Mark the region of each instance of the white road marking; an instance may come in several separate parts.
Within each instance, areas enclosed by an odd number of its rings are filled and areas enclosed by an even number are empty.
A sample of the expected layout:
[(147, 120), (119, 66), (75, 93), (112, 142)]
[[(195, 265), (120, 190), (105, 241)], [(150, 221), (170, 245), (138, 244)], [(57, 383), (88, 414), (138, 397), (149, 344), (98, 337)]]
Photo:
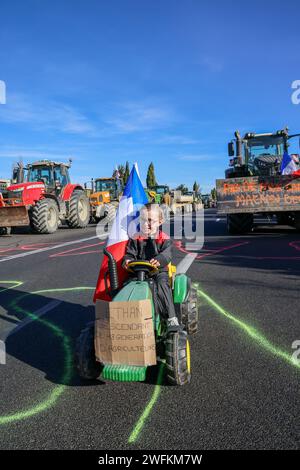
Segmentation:
[(5, 365), (6, 363), (6, 346), (4, 341), (0, 340), (0, 365)]
[(49, 247), (42, 248), (10, 256), (0, 259), (0, 263), (3, 262), (12, 260), (44, 252), (53, 250), (67, 246), (80, 243), (83, 242), (89, 241), (97, 238), (102, 240), (106, 238), (107, 238), (107, 233), (103, 235), (98, 237), (99, 236), (94, 236), (90, 237), (71, 241)]
[(177, 266), (177, 274), (182, 274), (186, 273), (198, 255), (198, 253), (189, 253), (183, 258)]
[(27, 326), (34, 321), (36, 321), (36, 317), (40, 317), (46, 314), (50, 311), (54, 309), (63, 302), (60, 300), (53, 300), (42, 307), (35, 312), (33, 314), (35, 318), (28, 317), (23, 321), (19, 324), (7, 334), (6, 338), (18, 332), (22, 329)]

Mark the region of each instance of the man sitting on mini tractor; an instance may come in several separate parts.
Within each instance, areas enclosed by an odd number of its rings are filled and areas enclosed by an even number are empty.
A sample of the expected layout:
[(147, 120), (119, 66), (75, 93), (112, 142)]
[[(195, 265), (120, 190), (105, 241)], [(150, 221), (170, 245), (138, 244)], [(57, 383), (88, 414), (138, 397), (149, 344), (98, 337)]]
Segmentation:
[(172, 246), (170, 238), (163, 232), (160, 229), (163, 222), (163, 212), (158, 204), (149, 203), (144, 206), (140, 212), (140, 233), (133, 238), (129, 238), (124, 259), (123, 266), (126, 270), (130, 262), (137, 261), (147, 261), (155, 268), (159, 271), (152, 276), (155, 286), (155, 301), (158, 312), (162, 317), (167, 319), (168, 330), (176, 331), (183, 328), (179, 324), (174, 305), (172, 289), (170, 283), (169, 272), (168, 268), (171, 262), (172, 256)]
[[(168, 236), (161, 231), (160, 227), (163, 221), (163, 213), (158, 204), (147, 204), (140, 209), (139, 232), (129, 238), (122, 264), (129, 276), (122, 286), (117, 267), (117, 263), (112, 253), (104, 248), (104, 254), (108, 259), (108, 269), (103, 275), (107, 285), (110, 302), (129, 303), (135, 301), (150, 300), (152, 316), (155, 346), (155, 355), (153, 365), (162, 361), (165, 365), (167, 381), (173, 385), (183, 385), (189, 383), (191, 378), (190, 361), (190, 349), (188, 336), (197, 333), (198, 310), (197, 293), (190, 280), (185, 274), (176, 274), (176, 267), (171, 265), (171, 241)], [(121, 381), (142, 381), (146, 380), (147, 365), (137, 365), (131, 360), (135, 358), (126, 359), (126, 363), (113, 363), (109, 361), (102, 363), (96, 355), (95, 345), (99, 337), (95, 332), (95, 322), (91, 322), (82, 331), (77, 341), (75, 358), (77, 369), (81, 378), (90, 380), (94, 380), (101, 375), (105, 379)], [(116, 325), (113, 323), (113, 335), (116, 336)], [(106, 331), (100, 328), (100, 333), (106, 335)], [(106, 319), (102, 324), (105, 329), (107, 325)]]

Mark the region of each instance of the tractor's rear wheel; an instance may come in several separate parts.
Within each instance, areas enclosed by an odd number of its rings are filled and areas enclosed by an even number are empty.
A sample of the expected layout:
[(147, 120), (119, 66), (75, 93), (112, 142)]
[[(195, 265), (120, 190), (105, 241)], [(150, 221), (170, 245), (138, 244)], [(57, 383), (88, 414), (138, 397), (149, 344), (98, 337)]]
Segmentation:
[(75, 364), (78, 371), (79, 375), (82, 379), (89, 380), (94, 380), (100, 376), (102, 369), (102, 365), (96, 361), (94, 343), (94, 322), (92, 322), (87, 324), (85, 328), (82, 331), (76, 342), (75, 359)]
[(182, 331), (176, 332), (170, 332), (166, 340), (165, 348), (166, 354), (166, 371), (168, 383), (172, 385), (184, 385), (189, 383), (191, 379), (190, 352), (190, 347), (186, 332)]
[(180, 317), (180, 321), (186, 331), (187, 331), (188, 335), (193, 335), (197, 333), (198, 329), (198, 303), (199, 305), (197, 291), (196, 287), (191, 286), (189, 290), (188, 296), (186, 301), (181, 304)]
[(228, 214), (227, 217), (227, 229), (229, 233), (230, 234), (235, 235), (240, 234), (244, 234), (251, 231), (253, 226), (253, 214)]
[(37, 202), (32, 209), (30, 217), (30, 224), (34, 232), (44, 234), (49, 234), (53, 233), (57, 230), (59, 223), (59, 212), (57, 204), (54, 200), (49, 198), (48, 198), (37, 201)]
[(69, 213), (68, 217), (67, 222), (70, 228), (83, 228), (87, 227), (90, 219), (90, 208), (89, 199), (83, 191), (79, 190), (75, 190), (72, 195), (69, 204)]

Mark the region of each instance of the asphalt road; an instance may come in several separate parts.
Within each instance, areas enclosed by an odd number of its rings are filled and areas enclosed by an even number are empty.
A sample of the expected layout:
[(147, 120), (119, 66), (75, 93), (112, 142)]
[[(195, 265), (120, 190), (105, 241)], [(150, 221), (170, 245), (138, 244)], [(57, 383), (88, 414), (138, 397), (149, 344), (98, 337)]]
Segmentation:
[[(274, 226), (267, 223), (246, 236), (231, 237), (226, 234), (225, 220), (216, 218), (215, 210), (206, 210), (205, 215), (205, 243), (187, 273), (198, 283), (200, 306), (199, 333), (192, 340), (192, 380), (190, 385), (179, 388), (156, 384), (156, 375), (147, 383), (120, 383), (96, 381), (90, 384), (81, 383), (72, 367), (72, 357), (74, 342), (81, 329), (94, 315), (92, 296), (101, 262), (103, 242), (95, 237), (95, 226), (82, 231), (61, 228), (54, 236), (39, 236), (24, 232), (0, 239), (0, 340), (6, 344), (6, 364), (0, 364), (0, 449), (7, 449), (215, 449), (299, 449), (299, 380), (300, 364), (292, 360), (292, 343), (300, 338), (299, 306), (300, 236), (291, 228)], [(185, 243), (174, 246), (175, 265), (183, 260), (187, 253)], [(0, 354), (0, 362), (4, 362), (5, 355), (3, 350)]]

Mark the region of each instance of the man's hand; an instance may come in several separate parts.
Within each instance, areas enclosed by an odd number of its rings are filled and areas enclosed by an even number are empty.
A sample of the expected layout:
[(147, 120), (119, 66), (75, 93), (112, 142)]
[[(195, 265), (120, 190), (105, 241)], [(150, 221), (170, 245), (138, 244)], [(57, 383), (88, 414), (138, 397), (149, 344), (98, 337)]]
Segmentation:
[(150, 263), (153, 267), (158, 268), (160, 267), (160, 265), (159, 261), (155, 260), (156, 259), (152, 259), (151, 258)]

